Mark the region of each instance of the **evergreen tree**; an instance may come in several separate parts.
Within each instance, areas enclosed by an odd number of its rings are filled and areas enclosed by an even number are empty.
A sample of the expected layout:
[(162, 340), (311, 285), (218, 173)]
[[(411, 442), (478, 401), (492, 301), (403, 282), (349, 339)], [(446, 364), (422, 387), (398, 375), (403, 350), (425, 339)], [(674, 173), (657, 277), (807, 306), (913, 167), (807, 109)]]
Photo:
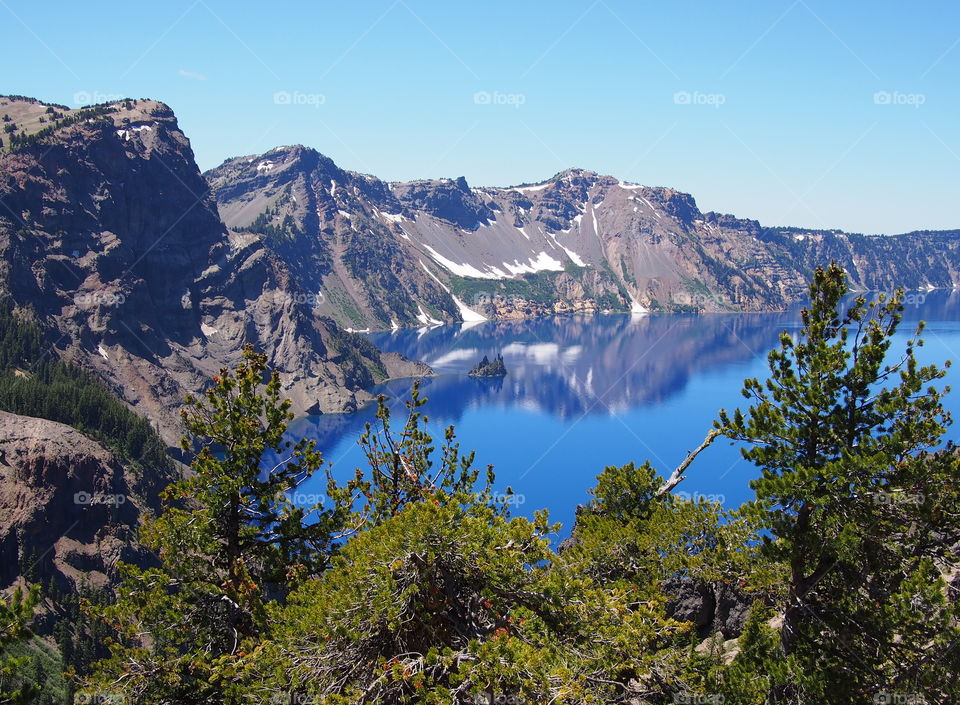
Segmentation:
[(25, 594), (18, 586), (9, 599), (0, 599), (0, 705), (26, 705), (33, 702), (38, 690), (25, 676), (31, 660), (29, 656), (11, 656), (8, 650), (11, 646), (24, 643), (32, 634), (28, 626), (32, 620), (39, 593), (36, 585)]
[(860, 703), (901, 693), (941, 703), (960, 692), (954, 675), (960, 668), (956, 606), (947, 603), (943, 573), (956, 567), (957, 559), (950, 549), (960, 537), (960, 489), (957, 454), (951, 443), (942, 448), (942, 438), (951, 419), (940, 403), (943, 393), (932, 384), (945, 373), (935, 366), (920, 366), (915, 355), (922, 324), (899, 360), (889, 360), (889, 348), (902, 316), (901, 293), (870, 305), (860, 296), (843, 311), (848, 289), (843, 269), (835, 265), (816, 271), (810, 289), (810, 304), (802, 313), (803, 328), (795, 335), (782, 333), (779, 347), (769, 354), (770, 379), (745, 381), (743, 395), (752, 401), (748, 411), (721, 412), (718, 426), (729, 438), (749, 443), (743, 454), (761, 469), (761, 477), (752, 483), (757, 501), (748, 509), (766, 530), (765, 554), (788, 571), (778, 658), (790, 671), (771, 688), (771, 702), (805, 702)]
[[(235, 673), (244, 656), (270, 634), (266, 607), (303, 578), (321, 571), (330, 560), (335, 534), (346, 511), (336, 504), (331, 508), (294, 506), (286, 495), (322, 466), (312, 442), (291, 443), (282, 439), (291, 415), (288, 400), (280, 401), (280, 378), (273, 372), (264, 386), (266, 358), (247, 346), (235, 372), (222, 371), (202, 400), (189, 397), (182, 415), (189, 436), (183, 439), (184, 451), (200, 446), (189, 477), (170, 486), (164, 493), (166, 504), (162, 515), (145, 523), (140, 542), (159, 556), (162, 567), (143, 569), (124, 564), (115, 604), (94, 611), (111, 622), (120, 637), (111, 647), (111, 657), (96, 664), (93, 676), (82, 681), (87, 695), (118, 695), (137, 702), (194, 703), (233, 703), (242, 701)], [(280, 458), (272, 468), (260, 470), (269, 450)]]

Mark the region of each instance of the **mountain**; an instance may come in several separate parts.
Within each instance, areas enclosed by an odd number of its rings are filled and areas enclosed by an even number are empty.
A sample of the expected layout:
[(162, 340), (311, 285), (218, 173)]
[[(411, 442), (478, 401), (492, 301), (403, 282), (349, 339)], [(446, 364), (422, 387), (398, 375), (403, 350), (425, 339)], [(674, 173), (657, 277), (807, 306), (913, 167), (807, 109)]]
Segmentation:
[(259, 155), (234, 158), (205, 174), (224, 222), (238, 235), (259, 235), (311, 295), (309, 303), (346, 326), (367, 329), (584, 311), (758, 311), (782, 309), (803, 297), (813, 268), (834, 259), (846, 266), (855, 289), (954, 288), (960, 281), (960, 231), (914, 233), (890, 237), (762, 226), (756, 221), (699, 210), (692, 196), (672, 189), (641, 186), (580, 169), (568, 169), (541, 183), (507, 188), (471, 188), (463, 178), (391, 183), (341, 168), (313, 149), (292, 145)]
[(263, 351), (281, 375), (283, 394), (293, 400), (295, 413), (350, 411), (371, 397), (365, 388), (388, 377), (426, 373), (426, 368), (392, 355), (382, 355), (374, 346), (300, 303), (308, 295), (301, 272), (254, 234), (230, 232), (221, 221), (209, 189), (196, 164), (190, 145), (169, 106), (150, 100), (128, 100), (77, 111), (21, 97), (0, 98), (6, 148), (0, 151), (0, 295), (19, 309), (27, 310), (46, 331), (50, 352), (95, 372), (118, 396), (158, 425), (167, 444), (176, 445), (180, 434), (179, 409), (186, 392), (198, 392), (221, 367), (235, 365), (246, 342)]

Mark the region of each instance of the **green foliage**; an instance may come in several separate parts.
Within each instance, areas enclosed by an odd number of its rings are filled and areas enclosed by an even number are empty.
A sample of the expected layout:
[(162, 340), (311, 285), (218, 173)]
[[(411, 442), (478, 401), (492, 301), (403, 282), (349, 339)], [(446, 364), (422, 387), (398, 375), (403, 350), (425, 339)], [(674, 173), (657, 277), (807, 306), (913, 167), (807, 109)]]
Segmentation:
[(75, 674), (88, 675), (94, 662), (107, 655), (106, 645), (112, 632), (103, 621), (93, 618), (89, 613), (88, 607), (107, 605), (111, 600), (113, 591), (106, 588), (94, 588), (82, 582), (75, 588), (62, 590), (52, 579), (44, 590), (44, 596), (55, 611), (57, 618), (51, 634), (63, 663)]
[(165, 445), (147, 420), (133, 412), (121, 402), (94, 376), (70, 364), (51, 357), (39, 326), (14, 311), (9, 304), (0, 305), (0, 409), (18, 414), (48, 419), (69, 425), (103, 443), (138, 468), (148, 469), (152, 475), (165, 475), (172, 469)]
[[(64, 676), (64, 662), (60, 654), (42, 638), (38, 636), (32, 637), (3, 648), (3, 658), (19, 660), (20, 664), (9, 678), (3, 677), (4, 685), (0, 685), (0, 691), (8, 691), (7, 682), (15, 690), (28, 694), (23, 702), (27, 702), (31, 705), (69, 705), (72, 701), (69, 685)], [(12, 702), (0, 694), (0, 703)]]
[[(240, 228), (232, 228), (238, 232), (248, 232), (263, 235), (272, 240), (279, 240), (302, 237), (303, 233), (295, 221), (291, 213), (286, 213), (281, 220), (280, 216), (282, 208), (291, 200), (291, 190), (289, 184), (287, 189), (278, 197), (274, 203), (262, 212), (247, 226)], [(275, 224), (278, 219), (279, 223)]]
[(557, 274), (553, 272), (538, 272), (529, 274), (524, 274), (512, 279), (497, 280), (473, 279), (455, 276), (450, 277), (452, 294), (469, 304), (484, 297), (492, 298), (498, 296), (506, 298), (521, 299), (551, 306), (558, 298), (552, 283)]
[(636, 585), (605, 586), (580, 570), (577, 561), (561, 559), (549, 549), (548, 534), (555, 530), (541, 511), (531, 520), (508, 517), (504, 504), (491, 495), (492, 474), (478, 487), (479, 471), (472, 468), (473, 454), (461, 456), (450, 427), (435, 465), (433, 441), (420, 410), (424, 403), (415, 385), (403, 429), (395, 433), (383, 398), (378, 409), (378, 427), (369, 426), (362, 440), (371, 474), (353, 484), (362, 497), (354, 524), (366, 527), (345, 545), (327, 574), (302, 585), (284, 606), (276, 605), (270, 619), (279, 626), (272, 639), (252, 660), (248, 673), (251, 697), (270, 702), (362, 703), (607, 702), (624, 698), (635, 675), (669, 672), (676, 652), (669, 647), (686, 633), (684, 625), (662, 617), (665, 598), (648, 584), (642, 592)]
[[(532, 566), (548, 558), (545, 516), (532, 523), (522, 519), (508, 520), (482, 505), (462, 506), (441, 495), (426, 501), (413, 501), (349, 543), (325, 578), (304, 585), (276, 618), (284, 627), (268, 658), (283, 675), (271, 686), (272, 694), (322, 696), (325, 702), (418, 702), (420, 693), (430, 693), (425, 702), (463, 702), (468, 695), (485, 692), (512, 693), (532, 685), (517, 678), (521, 668), (538, 669), (537, 650), (512, 637), (526, 627), (518, 615), (540, 607)], [(499, 665), (505, 658), (512, 668)]]
[(328, 324), (330, 346), (337, 355), (332, 359), (345, 373), (349, 377), (361, 387), (368, 387), (387, 378), (387, 371), (380, 359), (381, 354), (378, 348), (367, 338), (362, 335), (346, 331), (337, 325), (330, 319), (324, 319)]
[(28, 679), (23, 678), (23, 672), (30, 664), (29, 655), (16, 655), (12, 652), (16, 646), (23, 643), (32, 636), (29, 626), (33, 619), (39, 593), (38, 587), (34, 587), (25, 594), (18, 586), (9, 599), (0, 598), (0, 703), (14, 705), (32, 703), (38, 692), (36, 685)]
[(900, 358), (888, 363), (890, 343), (900, 321), (900, 294), (869, 306), (861, 296), (844, 313), (841, 309), (847, 287), (843, 269), (835, 265), (816, 271), (801, 331), (794, 336), (784, 333), (769, 357), (771, 376), (764, 384), (755, 379), (745, 381), (744, 396), (753, 402), (747, 412), (721, 413), (718, 427), (731, 438), (749, 443), (743, 454), (761, 469), (761, 477), (752, 483), (758, 499), (745, 510), (767, 530), (763, 553), (788, 569), (779, 658), (795, 665), (790, 682), (772, 688), (778, 701), (798, 702), (828, 695), (832, 703), (852, 703), (903, 688), (938, 702), (958, 691), (948, 674), (960, 664), (952, 647), (960, 637), (957, 607), (945, 602), (946, 585), (937, 565), (947, 569), (958, 561), (947, 549), (958, 540), (958, 456), (952, 446), (940, 447), (950, 417), (940, 404), (944, 392), (932, 385), (945, 374), (935, 366), (920, 367), (914, 355), (922, 325)]
[[(280, 381), (274, 372), (263, 385), (267, 359), (248, 346), (235, 372), (222, 371), (202, 399), (188, 398), (182, 416), (188, 435), (183, 441), (184, 451), (199, 447), (190, 476), (170, 486), (165, 493), (166, 506), (160, 517), (147, 521), (141, 530), (141, 543), (158, 554), (162, 567), (144, 569), (124, 564), (115, 604), (92, 610), (116, 628), (118, 640), (111, 644), (111, 657), (96, 664), (93, 676), (82, 680), (85, 694), (119, 696), (140, 702), (238, 702), (228, 674), (271, 630), (266, 608), (269, 601), (280, 598), (301, 579), (320, 572), (329, 562), (336, 533), (347, 513), (336, 500), (332, 508), (294, 506), (286, 495), (322, 465), (311, 441), (292, 443), (282, 439), (291, 415), (288, 401), (279, 399)], [(261, 465), (271, 452), (274, 465), (262, 472)]]
[(368, 462), (369, 474), (359, 468), (353, 481), (347, 487), (365, 502), (357, 512), (365, 525), (375, 526), (396, 515), (409, 504), (428, 499), (446, 503), (481, 503), (493, 508), (492, 489), (494, 478), (492, 466), (487, 467), (484, 486), (478, 487), (481, 471), (473, 466), (475, 453), (461, 454), (452, 425), (445, 430), (443, 443), (436, 463), (434, 440), (427, 430), (428, 417), (420, 410), (427, 402), (419, 393), (419, 380), (414, 380), (410, 398), (406, 403), (407, 415), (403, 428), (398, 432), (392, 430), (390, 409), (383, 394), (377, 398), (376, 426), (367, 422), (360, 443)]

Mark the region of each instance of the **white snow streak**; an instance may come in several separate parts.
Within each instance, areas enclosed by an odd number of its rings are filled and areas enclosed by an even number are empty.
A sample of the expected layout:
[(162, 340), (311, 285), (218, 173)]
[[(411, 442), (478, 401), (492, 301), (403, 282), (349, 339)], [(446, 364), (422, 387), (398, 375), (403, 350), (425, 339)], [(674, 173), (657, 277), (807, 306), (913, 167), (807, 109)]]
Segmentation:
[(449, 293), (450, 289), (426, 266), (422, 260), (419, 260), (421, 266), (431, 278), (433, 278), (445, 291)]
[(452, 296), (453, 300), (458, 307), (461, 317), (464, 322), (475, 322), (488, 320), (486, 317), (472, 310), (463, 303), (460, 299), (455, 296)]
[(496, 279), (500, 277), (489, 272), (483, 272), (471, 265), (466, 263), (462, 264), (457, 263), (441, 255), (429, 245), (424, 245), (424, 247), (435, 261), (450, 271), (450, 272), (459, 276), (487, 279)]
[(419, 314), (416, 316), (417, 320), (424, 324), (426, 326), (431, 326), (442, 325), (442, 321), (432, 318), (425, 312), (420, 304), (418, 304), (418, 308)]

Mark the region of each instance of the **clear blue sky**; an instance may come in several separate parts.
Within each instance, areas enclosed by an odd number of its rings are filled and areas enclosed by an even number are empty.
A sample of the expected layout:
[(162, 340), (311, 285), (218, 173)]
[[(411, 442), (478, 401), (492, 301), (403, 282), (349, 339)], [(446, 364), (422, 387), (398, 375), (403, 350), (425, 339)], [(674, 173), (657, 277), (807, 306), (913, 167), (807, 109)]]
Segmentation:
[(370, 0), (362, 2), (223, 2), (212, 0), (173, 0), (157, 3), (0, 1), (0, 57), (5, 68), (0, 90), (75, 106), (78, 98), (124, 96), (157, 98), (173, 106), (204, 170), (227, 158), (296, 142), (313, 146), (343, 166), (391, 180), (464, 175), (472, 185), (507, 185), (540, 180), (573, 165), (645, 184), (670, 186), (693, 193), (702, 209), (730, 212), (767, 223), (890, 233), (914, 229), (960, 227), (957, 205), (960, 171), (960, 5), (954, 0), (913, 3), (795, 0), (639, 2), (622, 0), (443, 2), (428, 0)]

